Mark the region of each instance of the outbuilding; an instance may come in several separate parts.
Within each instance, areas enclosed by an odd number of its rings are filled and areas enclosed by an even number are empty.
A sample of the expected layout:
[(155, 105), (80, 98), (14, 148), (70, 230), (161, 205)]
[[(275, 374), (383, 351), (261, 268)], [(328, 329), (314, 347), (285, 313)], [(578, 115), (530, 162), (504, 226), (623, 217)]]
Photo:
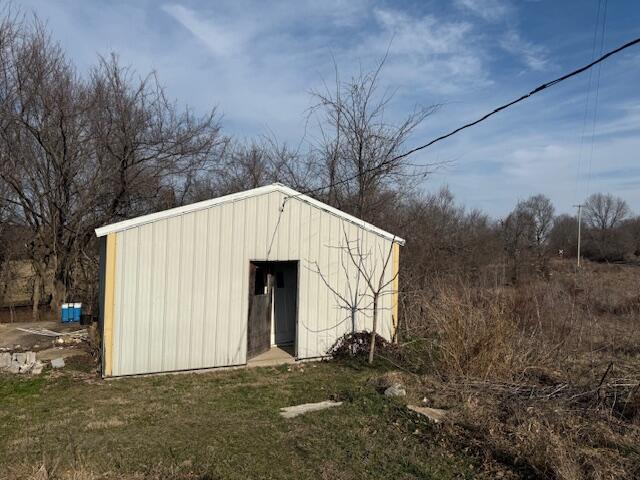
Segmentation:
[(348, 332), (372, 329), (373, 291), (378, 293), (378, 334), (392, 340), (397, 325), (399, 248), (403, 240), (368, 223), (281, 184), (274, 184), (108, 225), (95, 230), (100, 242), (100, 322), (102, 333), (103, 376), (110, 377), (242, 365), (278, 346), (297, 360), (324, 357), (338, 339)]

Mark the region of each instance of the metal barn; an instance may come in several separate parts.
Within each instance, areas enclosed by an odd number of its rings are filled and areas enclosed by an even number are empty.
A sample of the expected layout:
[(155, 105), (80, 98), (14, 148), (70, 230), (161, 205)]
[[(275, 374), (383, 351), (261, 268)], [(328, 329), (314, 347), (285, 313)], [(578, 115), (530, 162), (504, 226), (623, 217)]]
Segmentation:
[(109, 225), (95, 230), (101, 244), (100, 293), (100, 315), (103, 343), (103, 375), (107, 377), (242, 365), (276, 346), (284, 348), (296, 359), (322, 358), (342, 335), (352, 330), (370, 330), (372, 321), (371, 293), (367, 286), (367, 278), (385, 286), (379, 300), (378, 332), (387, 339), (393, 338), (397, 321), (397, 288), (400, 245), (405, 244), (403, 240), (372, 225), (280, 184), (275, 184), (164, 211)]

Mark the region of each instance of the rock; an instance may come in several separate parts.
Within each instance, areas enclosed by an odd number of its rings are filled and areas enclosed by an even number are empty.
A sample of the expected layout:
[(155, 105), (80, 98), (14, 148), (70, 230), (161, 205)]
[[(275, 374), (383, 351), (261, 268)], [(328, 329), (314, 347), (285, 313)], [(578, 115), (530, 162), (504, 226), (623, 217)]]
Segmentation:
[(13, 353), (12, 358), (12, 363), (19, 366), (25, 364), (27, 359), (27, 357), (26, 353)]
[(27, 363), (25, 364), (19, 365), (19, 373), (23, 374), (26, 373), (30, 372), (35, 363)]
[(14, 374), (18, 374), (20, 370), (20, 368), (18, 364), (13, 364), (6, 370), (10, 373)]
[(52, 368), (63, 368), (65, 365), (64, 359), (60, 357), (61, 358), (56, 358), (52, 360), (51, 359), (51, 364)]
[(41, 362), (39, 361), (36, 361), (32, 368), (30, 373), (33, 375), (38, 375), (42, 373), (44, 366), (45, 365)]
[(12, 362), (12, 358), (11, 354), (7, 352), (8, 353), (0, 353), (0, 369), (3, 368), (7, 368), (11, 366)]
[(384, 395), (388, 397), (402, 396), (406, 396), (406, 391), (403, 385), (398, 383), (393, 385), (389, 387), (384, 391)]
[(293, 418), (300, 415), (310, 412), (317, 411), (339, 406), (343, 403), (342, 402), (328, 401), (323, 401), (323, 402), (304, 404), (288, 407), (284, 407), (280, 409), (280, 415), (285, 418)]
[(26, 359), (25, 363), (30, 364), (34, 364), (36, 361), (36, 353), (32, 351), (29, 351), (25, 353), (26, 357)]
[(426, 417), (435, 423), (439, 423), (445, 419), (447, 412), (446, 410), (438, 409), (427, 407), (423, 407), (411, 405), (407, 405), (407, 408), (417, 413)]

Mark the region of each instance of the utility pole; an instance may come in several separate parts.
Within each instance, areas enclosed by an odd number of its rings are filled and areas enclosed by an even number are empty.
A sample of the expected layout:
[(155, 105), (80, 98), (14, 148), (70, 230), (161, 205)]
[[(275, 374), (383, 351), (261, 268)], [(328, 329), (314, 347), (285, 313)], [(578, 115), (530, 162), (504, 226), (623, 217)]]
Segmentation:
[(579, 205), (574, 205), (574, 207), (578, 208), (578, 227), (577, 248), (577, 266), (579, 269), (581, 262), (581, 215), (583, 204), (577, 204)]

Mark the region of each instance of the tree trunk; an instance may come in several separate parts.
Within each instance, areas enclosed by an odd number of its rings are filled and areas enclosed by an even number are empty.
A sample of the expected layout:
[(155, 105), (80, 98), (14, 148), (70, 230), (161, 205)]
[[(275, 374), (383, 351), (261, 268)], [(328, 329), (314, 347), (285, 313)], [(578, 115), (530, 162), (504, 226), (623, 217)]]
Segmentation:
[(378, 294), (374, 292), (373, 301), (373, 321), (370, 341), (370, 345), (368, 363), (371, 364), (373, 363), (375, 350), (375, 345), (377, 330), (377, 324), (378, 302)]
[(66, 301), (66, 293), (67, 295), (66, 286), (64, 281), (56, 276), (53, 280), (53, 285), (51, 303), (51, 309), (55, 312), (56, 316), (60, 315), (62, 303)]
[(40, 277), (37, 272), (34, 278), (32, 301), (32, 320), (36, 322), (39, 318), (39, 306), (41, 298), (41, 281)]

